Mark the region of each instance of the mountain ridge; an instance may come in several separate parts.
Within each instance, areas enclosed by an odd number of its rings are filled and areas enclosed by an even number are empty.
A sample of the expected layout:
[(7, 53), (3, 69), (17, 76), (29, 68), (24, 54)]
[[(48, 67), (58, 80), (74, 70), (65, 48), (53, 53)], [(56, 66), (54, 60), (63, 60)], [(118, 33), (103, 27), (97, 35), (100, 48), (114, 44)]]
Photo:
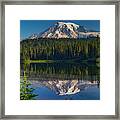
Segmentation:
[(74, 38), (78, 39), (83, 38), (100, 37), (100, 32), (94, 30), (90, 30), (85, 27), (81, 25), (76, 24), (71, 22), (58, 22), (56, 23), (52, 26), (45, 30), (44, 32), (36, 34), (32, 34), (32, 35), (28, 37), (28, 39), (32, 39), (45, 38), (57, 38), (55, 39), (64, 38)]

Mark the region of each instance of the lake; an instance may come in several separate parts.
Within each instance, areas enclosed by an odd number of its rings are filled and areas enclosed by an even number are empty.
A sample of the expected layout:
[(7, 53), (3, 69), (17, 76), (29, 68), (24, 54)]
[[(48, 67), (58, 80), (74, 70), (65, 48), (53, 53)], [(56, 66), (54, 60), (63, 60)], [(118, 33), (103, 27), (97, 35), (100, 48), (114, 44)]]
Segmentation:
[(31, 94), (32, 94), (36, 95), (31, 99), (40, 100), (99, 100), (100, 98), (100, 73), (99, 75), (100, 70), (99, 65), (98, 65), (95, 63), (90, 63), (86, 64), (82, 63), (70, 63), (58, 62), (56, 63), (39, 63), (21, 64), (21, 73), (20, 71), (21, 80), (24, 80), (29, 81), (30, 85), (28, 86), (27, 84), (27, 87), (31, 89), (32, 88)]

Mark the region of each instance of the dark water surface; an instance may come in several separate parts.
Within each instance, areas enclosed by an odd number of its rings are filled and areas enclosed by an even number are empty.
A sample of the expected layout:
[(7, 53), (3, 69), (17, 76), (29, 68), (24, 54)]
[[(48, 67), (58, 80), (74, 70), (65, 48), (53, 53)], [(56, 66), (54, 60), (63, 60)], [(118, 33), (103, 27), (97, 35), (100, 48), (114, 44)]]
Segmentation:
[(34, 88), (33, 94), (34, 94), (38, 95), (35, 98), (35, 99), (40, 100), (99, 100), (100, 98), (100, 89), (99, 66), (98, 66), (94, 63), (90, 63), (86, 65), (82, 63), (74, 63), (32, 63), (31, 64), (27, 64), (26, 66), (23, 64), (21, 64), (21, 79), (24, 79), (25, 75), (24, 75), (26, 72), (26, 77), (29, 82), (30, 80), (31, 85), (30, 87)]

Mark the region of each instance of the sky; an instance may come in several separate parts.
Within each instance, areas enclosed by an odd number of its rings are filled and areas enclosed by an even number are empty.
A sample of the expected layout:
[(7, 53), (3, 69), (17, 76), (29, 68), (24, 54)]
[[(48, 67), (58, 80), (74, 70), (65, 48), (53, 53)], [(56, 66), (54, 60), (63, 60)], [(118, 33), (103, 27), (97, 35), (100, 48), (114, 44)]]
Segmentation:
[(22, 40), (32, 35), (33, 34), (35, 34), (43, 32), (47, 29), (52, 26), (58, 22), (72, 22), (79, 25), (86, 27), (88, 29), (93, 30), (100, 31), (100, 21), (98, 20), (20, 20), (20, 40)]

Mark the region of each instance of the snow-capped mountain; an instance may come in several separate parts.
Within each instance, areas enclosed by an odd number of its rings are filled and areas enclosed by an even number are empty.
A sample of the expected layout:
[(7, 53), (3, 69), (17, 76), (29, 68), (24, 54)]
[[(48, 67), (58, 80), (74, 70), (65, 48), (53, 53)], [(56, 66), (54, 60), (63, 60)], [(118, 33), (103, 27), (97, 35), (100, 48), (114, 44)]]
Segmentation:
[(77, 38), (78, 34), (78, 31), (79, 25), (72, 23), (71, 23), (57, 22), (59, 23), (55, 24), (55, 26), (49, 28), (49, 30), (42, 34), (41, 37), (44, 38)]
[(93, 31), (90, 31), (86, 28), (83, 26), (78, 25), (74, 23), (66, 22), (57, 22), (56, 24), (45, 31), (45, 32), (37, 34), (33, 34), (33, 35), (29, 37), (29, 39), (42, 38), (58, 38), (56, 39), (63, 38), (86, 38), (95, 37), (99, 37), (99, 32), (96, 32), (92, 30)]

